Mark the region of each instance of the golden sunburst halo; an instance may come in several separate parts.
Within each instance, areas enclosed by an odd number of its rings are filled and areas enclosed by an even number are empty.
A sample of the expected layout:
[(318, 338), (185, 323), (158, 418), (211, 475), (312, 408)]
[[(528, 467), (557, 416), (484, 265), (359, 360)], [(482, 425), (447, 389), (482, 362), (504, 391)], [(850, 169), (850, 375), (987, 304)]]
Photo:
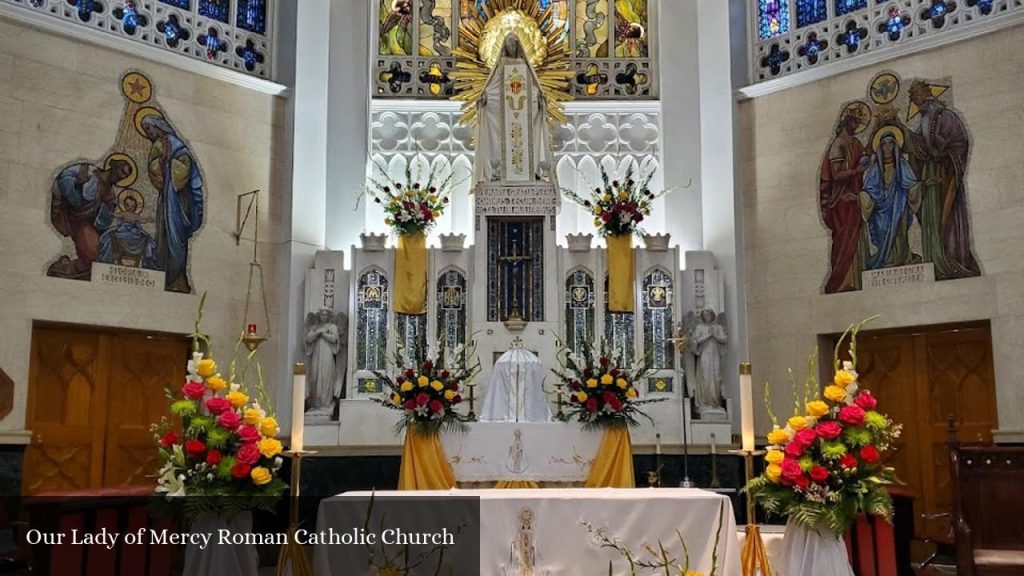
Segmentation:
[(497, 62), (506, 37), (511, 33), (516, 34), (536, 75), (541, 91), (547, 102), (548, 123), (553, 127), (566, 122), (564, 102), (572, 99), (568, 89), (572, 74), (567, 43), (564, 38), (564, 30), (556, 25), (552, 8), (542, 9), (540, 0), (492, 0), (482, 6), (482, 12), (473, 11), (473, 17), (465, 22), (460, 29), (461, 43), (453, 52), (456, 57), (455, 69), (450, 75), (454, 82), (455, 94), (451, 99), (463, 102), (461, 124), (473, 126), (476, 122), (476, 103), (482, 95), (493, 68)]

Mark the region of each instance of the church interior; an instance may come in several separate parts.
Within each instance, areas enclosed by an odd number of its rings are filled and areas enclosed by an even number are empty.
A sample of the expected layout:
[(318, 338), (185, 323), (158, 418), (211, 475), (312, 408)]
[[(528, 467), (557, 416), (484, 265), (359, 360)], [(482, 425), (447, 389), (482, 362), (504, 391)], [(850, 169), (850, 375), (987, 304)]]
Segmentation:
[(1024, 133), (1024, 0), (0, 0), (0, 574), (93, 575), (386, 575), (973, 576), (1024, 575), (1024, 385), (1024, 297), (1024, 151), (1016, 134)]

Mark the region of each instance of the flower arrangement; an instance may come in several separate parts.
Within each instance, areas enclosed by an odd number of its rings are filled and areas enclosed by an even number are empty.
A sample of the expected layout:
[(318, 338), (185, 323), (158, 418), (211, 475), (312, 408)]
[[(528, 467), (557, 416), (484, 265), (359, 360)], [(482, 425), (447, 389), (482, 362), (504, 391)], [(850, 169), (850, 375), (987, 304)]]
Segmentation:
[[(856, 334), (864, 322), (847, 329), (835, 350), (835, 377), (824, 389), (822, 398), (818, 397), (818, 384), (814, 375), (817, 371), (814, 355), (809, 361), (802, 406), (799, 400), (792, 417), (781, 428), (769, 404), (769, 411), (775, 426), (767, 437), (766, 471), (747, 485), (745, 490), (769, 512), (788, 515), (792, 520), (809, 528), (827, 527), (838, 534), (844, 533), (860, 512), (884, 517), (891, 522), (892, 501), (885, 487), (896, 482), (895, 470), (882, 464), (883, 455), (900, 435), (901, 427), (877, 410), (877, 399), (866, 389), (860, 388), (856, 369)], [(850, 335), (850, 361), (839, 362), (839, 345)]]
[(415, 357), (422, 358), (409, 367), (401, 350), (395, 352), (395, 367), (401, 366), (395, 378), (383, 371), (375, 371), (374, 375), (381, 384), (386, 394), (379, 399), (380, 403), (387, 408), (400, 411), (403, 415), (396, 428), (396, 433), (409, 426), (415, 426), (419, 432), (437, 433), (442, 430), (464, 430), (467, 417), (456, 411), (455, 407), (461, 403), (464, 387), (476, 377), (481, 367), (479, 360), (475, 357), (475, 346), (472, 341), (468, 344), (457, 348), (450, 354), (452, 361), (449, 366), (447, 350), (442, 347), (436, 356), (427, 357), (421, 352)]
[[(228, 379), (222, 376), (210, 350), (210, 341), (199, 333), (197, 319), (193, 342), (192, 358), (188, 363), (185, 381), (180, 389), (166, 391), (172, 402), (169, 410), (175, 421), (180, 420), (180, 426), (165, 416), (153, 430), (163, 464), (159, 472), (156, 491), (170, 500), (179, 497), (217, 497), (213, 498), (187, 498), (186, 514), (193, 516), (203, 512), (215, 512), (227, 515), (254, 508), (270, 510), (287, 485), (277, 476), (282, 464), (282, 444), (276, 437), (279, 432), (277, 421), (265, 406), (270, 406), (260, 380), (254, 393), (264, 402), (255, 401), (245, 387), (235, 381), (234, 361)], [(205, 343), (208, 355), (200, 351), (200, 342)]]
[(365, 193), (377, 203), (382, 205), (387, 215), (385, 222), (396, 234), (401, 236), (428, 231), (441, 216), (450, 202), (449, 195), (452, 182), (453, 171), (449, 170), (447, 176), (442, 177), (434, 166), (429, 170), (425, 182), (413, 177), (411, 166), (407, 167), (404, 174), (404, 182), (387, 182), (387, 169), (378, 163), (377, 167), (385, 180), (371, 176), (370, 184)]
[(558, 356), (559, 367), (551, 370), (568, 389), (569, 403), (566, 413), (568, 417), (582, 423), (585, 429), (620, 425), (639, 426), (638, 415), (651, 420), (639, 407), (644, 404), (656, 402), (663, 399), (640, 400), (637, 386), (651, 372), (650, 363), (647, 358), (628, 369), (614, 367), (613, 355), (603, 338), (597, 349), (587, 346), (579, 352), (572, 351), (560, 342)]
[(653, 169), (640, 169), (644, 173), (635, 181), (636, 170), (631, 163), (623, 181), (612, 179), (602, 166), (601, 172), (602, 186), (597, 187), (585, 197), (570, 190), (563, 191), (567, 198), (582, 206), (594, 215), (594, 224), (601, 236), (629, 235), (642, 232), (641, 224), (651, 213), (651, 207), (655, 199), (665, 194), (668, 190), (657, 193), (652, 192), (648, 187), (654, 173)]

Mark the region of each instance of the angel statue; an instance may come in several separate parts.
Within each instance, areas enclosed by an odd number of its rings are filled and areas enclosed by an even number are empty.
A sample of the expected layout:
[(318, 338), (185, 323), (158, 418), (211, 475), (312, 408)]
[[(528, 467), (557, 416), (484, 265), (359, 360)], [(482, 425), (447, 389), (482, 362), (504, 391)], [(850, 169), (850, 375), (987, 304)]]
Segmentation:
[(689, 392), (693, 399), (701, 419), (726, 418), (725, 403), (724, 382), (721, 369), (728, 342), (728, 337), (725, 326), (726, 318), (724, 313), (716, 313), (709, 309), (704, 309), (697, 315), (691, 311), (683, 318), (682, 329), (688, 340), (685, 362), (689, 385)]
[(345, 375), (347, 371), (347, 316), (341, 312), (334, 314), (329, 308), (322, 308), (319, 312), (306, 314), (305, 337), (307, 364), (307, 392), (306, 409), (313, 412), (330, 413), (336, 400), (343, 396)]

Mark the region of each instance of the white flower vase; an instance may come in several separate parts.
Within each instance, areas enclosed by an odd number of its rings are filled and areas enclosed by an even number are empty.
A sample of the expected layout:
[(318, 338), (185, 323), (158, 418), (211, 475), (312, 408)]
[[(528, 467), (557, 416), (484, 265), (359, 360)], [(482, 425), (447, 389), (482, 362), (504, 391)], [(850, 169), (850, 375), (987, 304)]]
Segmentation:
[(846, 545), (843, 538), (827, 528), (812, 529), (797, 523), (790, 519), (787, 523), (783, 540), (781, 554), (782, 567), (786, 576), (855, 576), (849, 561)]
[(183, 576), (256, 576), (258, 572), (258, 556), (254, 544), (218, 544), (219, 530), (227, 530), (231, 535), (252, 533), (252, 512), (245, 511), (228, 520), (214, 513), (205, 513), (192, 522), (189, 533), (211, 535), (209, 546), (204, 549), (194, 544), (187, 545), (186, 549)]

